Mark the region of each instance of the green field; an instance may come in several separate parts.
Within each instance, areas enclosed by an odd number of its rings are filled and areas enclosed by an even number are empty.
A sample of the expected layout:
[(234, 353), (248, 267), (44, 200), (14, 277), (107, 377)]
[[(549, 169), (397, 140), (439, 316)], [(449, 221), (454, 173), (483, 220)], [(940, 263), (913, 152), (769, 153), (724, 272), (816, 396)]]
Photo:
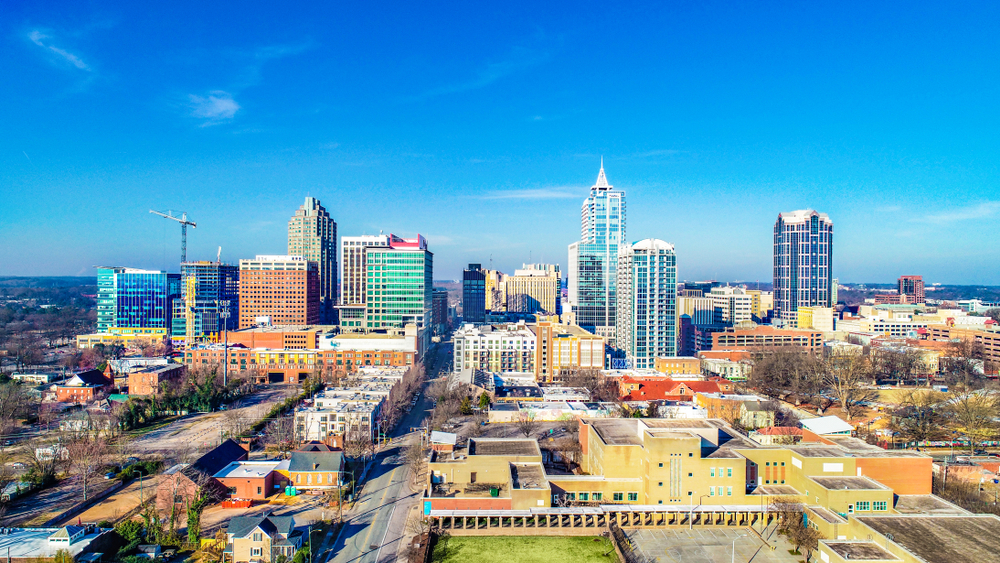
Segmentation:
[(613, 547), (608, 539), (596, 537), (549, 537), (527, 536), (460, 536), (443, 538), (436, 543), (431, 559), (432, 563), (478, 563), (491, 562), (524, 563), (617, 563), (618, 559)]

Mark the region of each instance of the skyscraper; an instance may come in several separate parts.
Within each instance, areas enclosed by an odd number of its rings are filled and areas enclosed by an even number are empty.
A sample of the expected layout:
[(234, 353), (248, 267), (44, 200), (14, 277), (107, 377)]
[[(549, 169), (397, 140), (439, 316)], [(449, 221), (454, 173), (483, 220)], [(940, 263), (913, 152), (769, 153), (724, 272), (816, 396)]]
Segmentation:
[(315, 324), (319, 322), (320, 287), (317, 263), (299, 256), (259, 255), (253, 259), (240, 260), (239, 299), (239, 328), (255, 327), (259, 318), (266, 318), (274, 325), (300, 325)]
[(901, 296), (906, 295), (908, 303), (925, 303), (925, 286), (921, 276), (914, 275), (902, 276), (898, 279), (898, 294)]
[(374, 235), (346, 236), (341, 238), (341, 264), (343, 271), (341, 282), (341, 294), (340, 305), (349, 306), (360, 306), (365, 304), (365, 280), (366, 272), (365, 249), (369, 247), (388, 247), (391, 235)]
[(480, 264), (469, 264), (468, 268), (463, 273), (462, 299), (463, 322), (472, 323), (485, 323), (486, 299), (485, 274)]
[(630, 367), (638, 369), (653, 368), (657, 357), (672, 357), (677, 355), (676, 274), (676, 257), (673, 245), (657, 239), (646, 239), (623, 247), (618, 256), (617, 279), (618, 298), (617, 302), (616, 347), (623, 351)]
[(97, 327), (99, 332), (106, 333), (112, 328), (171, 328), (171, 320), (174, 301), (181, 296), (180, 275), (161, 271), (147, 270), (119, 267), (98, 267)]
[[(181, 263), (181, 298), (174, 300), (171, 337), (186, 337), (188, 317), (193, 321), (192, 334), (196, 339), (209, 334), (222, 332), (223, 328), (234, 331), (239, 325), (239, 266), (208, 261)], [(229, 301), (230, 317), (224, 321), (220, 317), (220, 308), (215, 301)], [(187, 311), (189, 302), (194, 304), (191, 311)]]
[(508, 312), (561, 314), (561, 279), (558, 265), (542, 264), (524, 264), (521, 269), (515, 271), (514, 275), (506, 277), (505, 282)]
[(443, 288), (434, 288), (433, 293), (433, 302), (432, 313), (434, 332), (435, 335), (445, 334), (449, 328), (449, 310), (448, 301), (449, 295), (447, 290)]
[[(365, 251), (367, 274), (365, 312), (365, 328), (369, 330), (392, 328), (402, 328), (411, 323), (422, 331), (431, 329), (431, 313), (433, 301), (433, 255), (427, 248), (426, 239), (418, 234), (416, 239), (406, 239), (390, 236), (389, 247), (368, 247)], [(430, 339), (421, 338), (422, 342)]]
[(797, 311), (799, 306), (833, 307), (832, 292), (833, 224), (828, 215), (810, 209), (779, 214), (774, 227), (773, 285), (775, 317), (782, 319), (791, 326), (797, 326)]
[(294, 256), (300, 256), (317, 264), (319, 279), (319, 308), (320, 322), (334, 322), (334, 307), (337, 303), (337, 224), (317, 198), (306, 197), (305, 202), (295, 213), (289, 221), (288, 228), (288, 254)]
[(581, 241), (569, 245), (568, 298), (577, 324), (610, 340), (615, 339), (617, 266), (619, 245), (624, 244), (626, 233), (626, 215), (625, 192), (613, 189), (606, 179), (602, 161), (598, 177), (581, 209)]

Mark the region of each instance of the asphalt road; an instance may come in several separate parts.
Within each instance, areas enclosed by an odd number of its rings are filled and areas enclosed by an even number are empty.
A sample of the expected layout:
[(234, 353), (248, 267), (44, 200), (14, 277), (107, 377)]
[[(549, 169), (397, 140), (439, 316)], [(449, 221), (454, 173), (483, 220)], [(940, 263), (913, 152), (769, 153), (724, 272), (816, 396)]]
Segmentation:
[[(421, 393), (419, 402), (401, 422), (394, 433), (392, 445), (380, 452), (373, 462), (366, 482), (353, 509), (345, 515), (346, 523), (331, 547), (326, 561), (337, 563), (386, 563), (398, 561), (400, 552), (404, 549), (403, 539), (406, 535), (406, 519), (415, 509), (419, 509), (420, 495), (411, 491), (408, 483), (411, 477), (409, 468), (402, 462), (402, 449), (412, 441), (418, 439), (418, 435), (409, 433), (410, 428), (421, 426), (430, 409), (430, 403), (425, 393)], [(451, 344), (441, 344), (434, 368), (428, 371), (428, 377), (438, 374), (450, 361)]]

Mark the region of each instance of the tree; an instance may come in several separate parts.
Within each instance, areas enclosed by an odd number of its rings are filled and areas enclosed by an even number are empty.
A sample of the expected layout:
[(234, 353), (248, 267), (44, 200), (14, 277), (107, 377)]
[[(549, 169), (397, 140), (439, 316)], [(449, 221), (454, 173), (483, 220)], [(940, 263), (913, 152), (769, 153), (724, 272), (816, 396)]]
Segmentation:
[(862, 355), (847, 353), (832, 354), (826, 362), (826, 370), (825, 383), (837, 398), (844, 413), (849, 421), (864, 412), (864, 403), (876, 400), (878, 396), (878, 390), (872, 386), (872, 371), (868, 357)]
[(361, 458), (374, 448), (370, 433), (356, 426), (352, 425), (343, 437), (343, 447), (345, 455), (353, 459)]
[(462, 400), (459, 409), (459, 413), (463, 415), (467, 416), (472, 414), (471, 400), (468, 396), (462, 397)]
[(103, 439), (96, 436), (85, 434), (81, 434), (65, 446), (68, 452), (71, 469), (77, 474), (81, 481), (82, 487), (83, 501), (88, 500), (89, 486), (94, 475), (106, 464), (109, 453), (108, 445)]
[(490, 396), (485, 391), (478, 397), (478, 405), (480, 409), (486, 409), (490, 406), (491, 402)]
[(890, 429), (899, 434), (904, 441), (911, 442), (919, 442), (943, 439), (948, 435), (945, 426), (947, 419), (941, 407), (946, 397), (942, 394), (930, 391), (923, 392), (917, 391), (911, 391), (904, 396), (890, 413)]
[(899, 383), (914, 383), (917, 375), (922, 371), (923, 363), (921, 354), (918, 350), (910, 348), (897, 349), (885, 347), (873, 348), (870, 354), (872, 369), (875, 376), (895, 381)]
[(283, 460), (290, 451), (294, 450), (296, 443), (293, 418), (290, 415), (277, 418), (268, 423), (265, 432), (265, 436), (266, 444), (275, 446)]
[(823, 538), (822, 534), (816, 529), (806, 526), (800, 519), (798, 524), (790, 528), (786, 533), (789, 540), (798, 552), (806, 551), (804, 554), (807, 561), (811, 560), (812, 552), (818, 548), (818, 541)]
[(198, 488), (194, 498), (189, 498), (186, 510), (187, 514), (187, 528), (188, 542), (194, 544), (199, 542), (201, 529), (200, 526), (200, 519), (203, 512), (206, 507), (221, 500), (222, 495), (220, 489), (216, 486), (211, 477), (205, 476), (201, 476), (197, 481)]
[(577, 387), (586, 389), (590, 392), (592, 401), (603, 402), (617, 402), (620, 398), (619, 387), (617, 381), (606, 377), (598, 369), (572, 368), (561, 370), (560, 377), (563, 384), (568, 387)]
[(535, 420), (535, 416), (533, 412), (521, 411), (516, 419), (515, 424), (517, 430), (527, 438), (531, 436), (536, 431), (538, 424)]
[(26, 416), (29, 412), (34, 404), (34, 400), (28, 392), (27, 389), (16, 382), (9, 381), (5, 383), (0, 383), (0, 432), (4, 435), (9, 434), (17, 424), (17, 420)]
[(659, 402), (654, 400), (650, 400), (648, 404), (645, 415), (648, 418), (659, 418)]
[(969, 338), (951, 341), (947, 348), (947, 356), (943, 356), (940, 361), (942, 371), (947, 382), (953, 386), (960, 386), (967, 390), (982, 387), (986, 369), (986, 355), (984, 345), (980, 342)]
[(1000, 402), (997, 395), (990, 391), (965, 391), (955, 393), (948, 402), (947, 411), (950, 419), (966, 437), (969, 443), (970, 452), (975, 452), (983, 442), (993, 439), (1000, 433), (1000, 426), (997, 422), (997, 418), (1000, 414)]
[(823, 382), (823, 365), (815, 356), (798, 347), (783, 347), (781, 348), (758, 348), (751, 352), (752, 369), (747, 383), (749, 387), (766, 396), (774, 398), (788, 399), (798, 405), (804, 400), (811, 402), (822, 412), (829, 406), (829, 401), (822, 396)]

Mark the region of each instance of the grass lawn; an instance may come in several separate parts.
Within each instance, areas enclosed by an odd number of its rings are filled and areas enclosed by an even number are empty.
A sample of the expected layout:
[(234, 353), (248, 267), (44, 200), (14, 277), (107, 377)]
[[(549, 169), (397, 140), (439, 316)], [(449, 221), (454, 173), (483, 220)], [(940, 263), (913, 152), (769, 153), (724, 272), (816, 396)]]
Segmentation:
[(528, 536), (453, 536), (439, 541), (435, 546), (431, 559), (432, 563), (472, 563), (491, 562), (520, 563), (617, 563), (617, 556), (611, 543), (608, 539), (597, 537), (550, 537)]

